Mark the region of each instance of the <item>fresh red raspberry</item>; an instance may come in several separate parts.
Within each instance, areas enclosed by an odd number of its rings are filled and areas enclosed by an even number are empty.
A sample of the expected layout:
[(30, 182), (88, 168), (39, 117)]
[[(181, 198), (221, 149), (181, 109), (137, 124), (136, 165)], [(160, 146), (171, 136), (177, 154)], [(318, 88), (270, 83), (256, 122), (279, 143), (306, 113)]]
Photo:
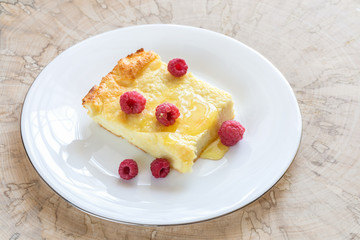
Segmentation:
[(128, 91), (130, 92), (126, 92), (120, 96), (120, 104), (122, 111), (126, 113), (127, 114), (136, 114), (140, 113), (144, 110), (146, 102), (146, 100), (144, 96), (139, 93), (135, 91)]
[(245, 128), (238, 122), (234, 120), (228, 120), (224, 122), (223, 122), (218, 132), (218, 134), (222, 143), (223, 144), (227, 146), (232, 146), (234, 145), (243, 138), (243, 135), (245, 131)]
[(168, 64), (168, 70), (170, 73), (172, 75), (176, 77), (180, 77), (185, 75), (187, 72), (188, 67), (185, 61), (185, 60), (179, 58), (175, 58), (175, 59), (170, 60)]
[(155, 114), (157, 119), (162, 125), (167, 126), (173, 125), (175, 122), (175, 121), (180, 115), (179, 109), (173, 104), (165, 102), (157, 106)]
[(118, 171), (119, 174), (122, 179), (129, 180), (137, 176), (138, 172), (138, 166), (136, 162), (132, 159), (125, 159), (120, 163)]
[(152, 174), (155, 178), (165, 178), (168, 174), (170, 171), (170, 164), (167, 159), (161, 158), (157, 158), (152, 162), (150, 167)]

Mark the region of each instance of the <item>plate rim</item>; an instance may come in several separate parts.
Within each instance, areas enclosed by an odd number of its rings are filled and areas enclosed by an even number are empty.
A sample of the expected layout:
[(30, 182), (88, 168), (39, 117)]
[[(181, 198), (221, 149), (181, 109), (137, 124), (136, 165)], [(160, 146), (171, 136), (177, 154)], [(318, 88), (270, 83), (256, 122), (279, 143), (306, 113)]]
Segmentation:
[[(134, 25), (116, 28), (84, 39), (65, 49), (48, 63), (36, 76), (27, 91), (23, 100), (20, 115), (20, 119), (19, 123), (20, 127), (20, 133), (21, 141), (25, 151), (27, 159), (40, 177), (41, 180), (46, 183), (47, 186), (65, 201), (79, 210), (85, 213), (98, 218), (112, 222), (130, 225), (151, 227), (152, 226), (156, 227), (165, 226), (177, 226), (194, 224), (208, 221), (216, 219), (233, 213), (248, 206), (256, 201), (272, 190), (283, 177), (292, 165), (299, 151), (301, 145), (303, 134), (303, 127), (301, 110), (295, 94), (290, 84), (287, 80), (274, 64), (273, 64), (264, 56), (254, 49), (238, 40), (228, 36), (222, 33), (211, 30), (193, 26), (174, 24), (142, 24), (140, 25)], [(300, 133), (296, 150), (289, 164), (277, 181), (270, 186), (266, 191), (246, 204), (242, 206), (219, 215), (200, 220), (182, 222), (180, 223), (158, 224), (144, 223), (140, 223), (115, 219), (98, 214), (82, 208), (64, 197), (49, 184), (43, 177), (32, 161), (30, 157), (24, 141), (23, 130), (23, 115), (25, 103), (28, 98), (29, 93), (36, 83), (39, 76), (53, 61), (68, 51), (79, 46), (88, 40), (94, 39), (110, 33), (124, 29), (148, 27), (164, 27), (162, 26), (193, 29), (203, 31), (212, 34), (217, 34), (239, 44), (255, 54), (269, 65), (282, 79), (290, 91), (292, 97), (295, 101), (299, 120), (299, 129)]]

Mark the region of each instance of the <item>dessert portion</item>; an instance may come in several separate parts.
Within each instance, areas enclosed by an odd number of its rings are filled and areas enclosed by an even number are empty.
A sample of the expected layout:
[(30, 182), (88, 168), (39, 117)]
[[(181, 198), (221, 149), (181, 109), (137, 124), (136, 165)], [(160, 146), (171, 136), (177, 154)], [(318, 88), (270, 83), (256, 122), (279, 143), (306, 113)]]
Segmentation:
[[(180, 71), (176, 77), (170, 73), (167, 64), (161, 61), (160, 56), (151, 51), (140, 50), (124, 58), (120, 59), (112, 71), (102, 78), (99, 86), (94, 86), (83, 99), (82, 105), (88, 110), (88, 115), (96, 122), (109, 131), (116, 135), (124, 138), (129, 142), (156, 158), (168, 159), (171, 167), (183, 173), (190, 172), (194, 162), (209, 145), (212, 150), (206, 153), (215, 152), (220, 159), (228, 148), (219, 142), (218, 132), (222, 123), (234, 117), (232, 98), (230, 94), (196, 78), (192, 73), (188, 72), (184, 74)], [(169, 66), (172, 72), (178, 70), (177, 64)], [(170, 112), (174, 115), (163, 115)], [(120, 98), (125, 99), (121, 104)]]

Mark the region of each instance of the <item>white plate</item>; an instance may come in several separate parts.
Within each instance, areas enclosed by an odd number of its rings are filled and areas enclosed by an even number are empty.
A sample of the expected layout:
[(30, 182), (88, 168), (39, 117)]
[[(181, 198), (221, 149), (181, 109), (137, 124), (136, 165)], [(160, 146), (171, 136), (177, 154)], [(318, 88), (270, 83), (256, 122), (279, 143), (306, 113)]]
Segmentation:
[[(30, 160), (38, 173), (51, 188), (73, 205), (89, 213), (109, 220), (135, 224), (168, 225), (189, 223), (206, 220), (223, 215), (238, 209), (254, 201), (267, 191), (282, 177), (294, 158), (300, 142), (302, 128), (300, 111), (295, 97), (291, 88), (286, 80), (272, 64), (257, 52), (237, 41), (221, 34), (198, 28), (173, 25), (146, 25), (118, 29), (88, 39), (68, 49), (57, 57), (44, 69), (31, 86), (24, 102), (21, 119), (21, 131), (24, 144)], [(164, 179), (154, 179), (148, 167), (153, 158), (120, 138), (114, 136), (94, 123), (87, 115), (85, 110), (81, 105), (81, 100), (92, 86), (99, 83), (102, 77), (110, 71), (120, 58), (142, 47), (157, 52), (165, 62), (177, 57), (185, 59), (189, 66), (189, 70), (199, 78), (231, 93), (235, 101), (236, 117), (246, 128), (244, 139), (230, 150), (223, 159), (216, 161), (200, 159), (195, 163), (192, 173), (183, 174), (173, 171)], [(139, 164), (139, 175), (131, 181), (120, 180), (117, 171), (119, 163), (126, 158), (134, 158)]]

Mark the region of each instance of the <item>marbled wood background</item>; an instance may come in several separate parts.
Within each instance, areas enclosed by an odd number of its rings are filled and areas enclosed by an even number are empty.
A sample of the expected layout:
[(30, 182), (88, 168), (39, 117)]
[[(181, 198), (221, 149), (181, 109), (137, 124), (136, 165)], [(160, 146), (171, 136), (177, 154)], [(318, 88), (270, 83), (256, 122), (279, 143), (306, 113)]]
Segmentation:
[[(360, 0), (310, 0), (302, 1), (226, 0), (175, 1), (149, 0), (138, 1), (92, 0), (55, 1), (37, 0), (0, 0), (0, 171), (0, 238), (13, 240), (20, 239), (331, 239), (360, 239), (360, 96)], [(26, 92), (40, 71), (58, 54), (79, 41), (103, 32), (125, 26), (149, 23), (169, 23), (191, 25), (216, 31), (237, 39), (262, 53), (285, 75), (295, 92), (302, 112), (304, 129), (301, 146), (293, 164), (279, 183), (264, 196), (249, 206), (221, 218), (192, 225), (166, 227), (146, 227), (130, 226), (109, 222), (87, 215), (71, 206), (49, 188), (39, 177), (27, 159), (21, 140), (19, 126), (21, 108)]]

